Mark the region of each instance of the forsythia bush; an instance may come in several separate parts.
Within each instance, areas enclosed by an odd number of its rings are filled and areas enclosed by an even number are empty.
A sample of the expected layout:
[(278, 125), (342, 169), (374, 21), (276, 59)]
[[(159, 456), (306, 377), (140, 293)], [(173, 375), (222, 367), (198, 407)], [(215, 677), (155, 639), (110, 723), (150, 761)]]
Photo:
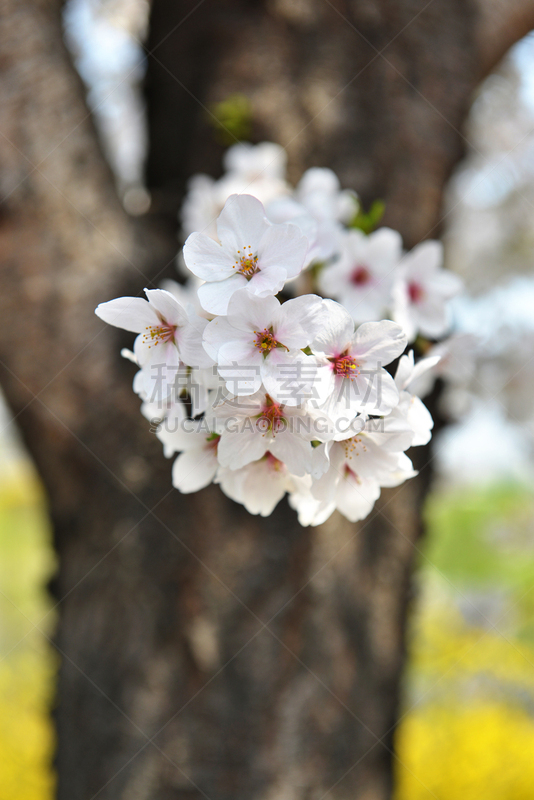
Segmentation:
[(14, 653), (0, 665), (0, 797), (4, 800), (52, 800), (55, 780), (51, 767), (53, 744), (52, 722), (48, 719), (48, 710), (50, 706), (53, 680), (51, 660), (48, 654), (26, 648)]
[[(532, 609), (528, 602), (528, 586), (532, 586), (533, 565), (529, 561), (528, 541), (522, 536), (531, 528), (532, 498), (526, 491), (498, 488), (493, 492), (432, 499), (428, 520), (431, 536), (426, 549), (433, 565), (423, 572), (423, 597), (415, 619), (405, 712), (396, 736), (396, 791), (393, 800), (531, 800), (534, 796), (534, 669), (534, 648), (531, 631)], [(469, 601), (469, 591), (475, 587), (497, 599), (496, 610), (471, 620), (469, 615), (479, 603)], [(462, 563), (455, 553), (469, 553), (473, 568), (469, 575), (461, 570)], [(505, 519), (509, 534), (500, 542), (490, 524), (498, 526)], [(515, 519), (509, 507), (513, 501)]]
[(470, 705), (433, 704), (408, 716), (399, 731), (397, 739), (398, 758), (396, 800), (528, 800), (532, 800), (534, 781), (534, 720), (525, 710), (501, 702), (488, 700)]
[(0, 652), (0, 800), (51, 800), (54, 794), (55, 777), (51, 766), (54, 746), (53, 726), (49, 714), (53, 701), (56, 660), (43, 635), (32, 623), (49, 634), (53, 625), (53, 615), (46, 616), (51, 603), (43, 588), (53, 568), (53, 556), (47, 536), (47, 522), (42, 490), (32, 470), (23, 462), (15, 462), (8, 468), (4, 463), (0, 491)]

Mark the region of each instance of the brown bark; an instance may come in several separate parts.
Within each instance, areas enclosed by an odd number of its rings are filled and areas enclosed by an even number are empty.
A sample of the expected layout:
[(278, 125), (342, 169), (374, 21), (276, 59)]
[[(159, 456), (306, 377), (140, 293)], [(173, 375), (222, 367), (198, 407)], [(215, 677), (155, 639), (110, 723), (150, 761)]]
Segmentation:
[[(482, 18), (475, 4), (437, 0), (426, 6), (411, 0), (344, 2), (338, 0), (206, 1), (179, 26), (191, 3), (153, 0), (148, 89), (151, 141), (148, 175), (155, 200), (152, 231), (131, 222), (118, 204), (75, 76), (61, 42), (59, 12), (52, 0), (7, 0), (2, 27), (2, 111), (0, 153), (3, 204), (0, 231), (1, 268), (0, 359), (2, 385), (47, 488), (61, 568), (53, 587), (61, 610), (56, 645), (62, 656), (57, 706), (59, 800), (99, 798), (254, 800), (321, 798), (381, 800), (390, 793), (392, 736), (397, 710), (410, 579), (428, 470), (401, 490), (387, 491), (369, 521), (355, 527), (336, 517), (317, 530), (301, 529), (285, 503), (267, 520), (250, 517), (213, 487), (187, 498), (170, 489), (170, 471), (130, 389), (131, 367), (118, 361), (119, 335), (93, 317), (94, 305), (119, 293), (135, 293), (158, 277), (173, 254), (175, 216), (185, 179), (196, 170), (215, 171), (220, 155), (204, 123), (204, 107), (233, 91), (248, 93), (253, 103), (257, 136), (287, 144), (293, 176), (314, 164), (331, 166), (367, 200), (378, 196), (387, 200), (387, 223), (398, 227), (410, 245), (438, 229), (443, 184), (462, 152), (460, 129), (475, 85), (493, 59), (479, 47)], [(534, 25), (534, 12), (515, 15), (510, 27), (504, 5), (501, 13), (505, 44), (495, 42), (490, 52), (498, 53)]]

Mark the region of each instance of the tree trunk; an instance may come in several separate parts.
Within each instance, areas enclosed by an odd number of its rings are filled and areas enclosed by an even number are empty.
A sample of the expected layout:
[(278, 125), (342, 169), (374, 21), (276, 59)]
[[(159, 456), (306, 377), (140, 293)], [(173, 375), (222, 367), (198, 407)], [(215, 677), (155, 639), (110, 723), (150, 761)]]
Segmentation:
[(414, 0), (269, 0), (207, 0), (198, 6), (174, 0), (153, 0), (147, 89), (151, 145), (147, 173), (155, 204), (151, 220), (133, 225), (120, 207), (82, 98), (83, 92), (62, 44), (58, 5), (51, 0), (7, 0), (2, 24), (0, 174), (4, 199), (0, 236), (3, 291), (0, 300), (0, 360), (2, 385), (47, 489), (60, 567), (53, 588), (60, 609), (55, 645), (61, 656), (57, 713), (59, 800), (186, 800), (304, 800), (329, 795), (336, 800), (385, 800), (391, 793), (392, 735), (397, 714), (414, 547), (421, 531), (419, 510), (429, 481), (428, 452), (419, 450), (422, 474), (401, 489), (386, 491), (369, 519), (356, 527), (337, 516), (316, 529), (302, 529), (285, 502), (267, 519), (252, 517), (213, 487), (186, 497), (171, 488), (170, 470), (130, 388), (132, 367), (118, 358), (119, 345), (132, 338), (104, 328), (92, 312), (97, 303), (157, 283), (174, 254), (176, 215), (186, 178), (194, 171), (217, 171), (221, 152), (211, 141), (205, 108), (233, 91), (249, 95), (254, 111), (255, 135), (287, 145), (293, 178), (312, 165), (332, 166), (367, 201), (380, 196), (387, 202), (386, 222), (400, 230), (409, 246), (439, 230), (443, 185), (462, 152), (461, 126), (478, 80), (510, 44), (534, 26), (533, 4), (433, 0), (425, 6)]

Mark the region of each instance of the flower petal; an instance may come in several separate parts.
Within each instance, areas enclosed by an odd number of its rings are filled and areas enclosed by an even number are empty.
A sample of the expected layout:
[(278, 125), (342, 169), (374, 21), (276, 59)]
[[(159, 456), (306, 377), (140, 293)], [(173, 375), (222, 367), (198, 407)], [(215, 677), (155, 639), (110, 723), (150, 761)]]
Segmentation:
[(217, 362), (218, 358), (218, 353), (221, 346), (236, 338), (236, 330), (226, 317), (217, 317), (209, 322), (204, 331), (203, 336), (204, 347), (207, 353)]
[(287, 347), (300, 349), (305, 348), (321, 329), (326, 315), (326, 310), (320, 297), (311, 294), (301, 296), (287, 301), (278, 308), (273, 328), (276, 338)]
[(368, 322), (361, 325), (354, 335), (351, 353), (358, 361), (367, 367), (382, 366), (388, 364), (403, 352), (407, 343), (406, 335), (400, 325), (389, 320), (385, 320), (378, 322)]
[[(259, 429), (251, 429), (252, 420), (236, 420), (236, 431), (223, 432), (218, 447), (218, 458), (220, 464), (233, 470), (239, 469), (263, 457), (269, 446), (269, 438), (262, 435)], [(244, 425), (248, 423), (249, 427), (245, 430)]]
[(264, 297), (270, 295), (276, 294), (282, 290), (287, 279), (287, 273), (285, 268), (276, 266), (269, 266), (262, 269), (252, 277), (247, 286), (249, 293)]
[(95, 314), (106, 323), (132, 332), (139, 333), (143, 331), (148, 327), (158, 325), (160, 321), (157, 315), (150, 305), (145, 299), (136, 297), (120, 297), (104, 303), (99, 304), (95, 310)]
[(218, 372), (225, 381), (228, 391), (235, 395), (249, 395), (259, 390), (261, 385), (260, 366), (262, 359), (261, 353), (255, 348), (244, 342), (234, 342), (226, 343), (220, 347), (218, 356), (219, 366)]
[(227, 316), (229, 322), (234, 328), (249, 334), (269, 328), (280, 307), (279, 301), (272, 295), (262, 298), (250, 292), (247, 287), (234, 293), (228, 304)]
[(233, 274), (225, 280), (215, 283), (206, 283), (199, 287), (198, 292), (198, 298), (203, 308), (208, 312), (213, 314), (222, 315), (226, 314), (229, 301), (235, 291), (247, 285), (247, 280), (243, 275), (237, 274)]
[(284, 269), (288, 278), (296, 277), (303, 269), (308, 248), (308, 241), (301, 233), (298, 227), (290, 222), (278, 225), (273, 225), (265, 231), (258, 248), (258, 262), (261, 270), (271, 267), (280, 267)]
[(202, 233), (196, 232), (187, 237), (183, 250), (183, 254), (186, 265), (193, 274), (204, 280), (212, 282), (225, 280), (235, 272), (234, 261), (223, 249), (221, 245)]
[(172, 470), (172, 482), (174, 487), (178, 489), (183, 493), (190, 493), (198, 491), (211, 483), (215, 475), (218, 465), (217, 459), (215, 453), (210, 449), (208, 450), (199, 448), (183, 452), (175, 461)]
[(257, 253), (260, 242), (264, 234), (271, 226), (265, 215), (265, 211), (261, 202), (251, 195), (243, 194), (232, 194), (227, 200), (217, 222), (217, 234), (226, 252), (234, 254), (249, 246), (253, 254)]
[(151, 306), (160, 314), (163, 319), (172, 325), (181, 326), (187, 322), (187, 314), (183, 308), (172, 294), (165, 290), (159, 289), (150, 290), (145, 288), (144, 291)]
[(318, 355), (323, 355), (328, 357), (341, 355), (350, 345), (352, 341), (354, 333), (354, 322), (349, 312), (338, 303), (332, 300), (322, 300), (327, 313), (323, 323), (323, 329), (314, 339), (310, 345), (313, 352)]

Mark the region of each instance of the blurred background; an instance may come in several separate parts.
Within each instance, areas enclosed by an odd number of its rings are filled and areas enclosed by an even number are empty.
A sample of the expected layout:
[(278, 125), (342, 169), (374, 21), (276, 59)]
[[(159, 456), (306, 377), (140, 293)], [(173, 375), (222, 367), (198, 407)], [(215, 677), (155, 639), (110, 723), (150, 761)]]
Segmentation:
[[(439, 434), (435, 446), (436, 477), (424, 511), (428, 534), (419, 551), (401, 722), (396, 737), (396, 800), (532, 800), (534, 788), (534, 412), (532, 393), (534, 372), (534, 37), (534, 33), (517, 43), (475, 96), (465, 132), (468, 153), (449, 183), (444, 214), (447, 267), (463, 275), (468, 293), (455, 303), (456, 330), (480, 337), (467, 377), (451, 383), (443, 402), (452, 424)], [(54, 744), (49, 712), (52, 706), (56, 658), (47, 640), (54, 627), (54, 609), (45, 588), (55, 566), (45, 499), (34, 469), (17, 436), (17, 424), (2, 403), (0, 453), (0, 796), (6, 800), (51, 800), (55, 781), (51, 763)], [(142, 215), (151, 202), (142, 180), (146, 134), (140, 85), (145, 71), (142, 42), (146, 34), (148, 7), (144, 0), (68, 0), (64, 13), (65, 36), (86, 90), (126, 211)]]

